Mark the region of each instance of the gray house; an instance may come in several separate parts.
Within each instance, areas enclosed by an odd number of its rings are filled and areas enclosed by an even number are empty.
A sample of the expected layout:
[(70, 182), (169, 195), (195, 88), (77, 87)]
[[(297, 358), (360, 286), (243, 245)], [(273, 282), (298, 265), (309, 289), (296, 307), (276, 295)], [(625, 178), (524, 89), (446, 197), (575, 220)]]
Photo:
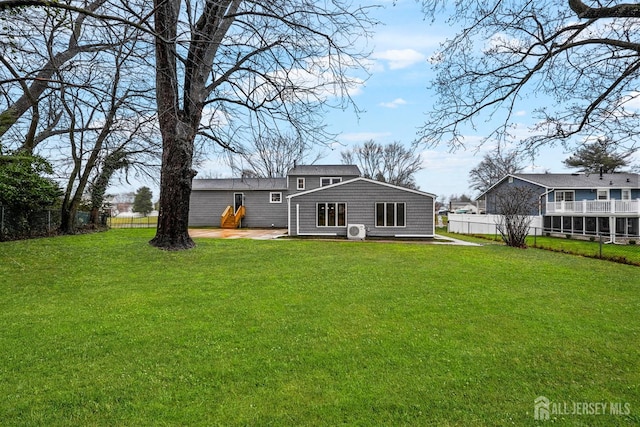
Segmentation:
[(261, 179), (254, 178), (222, 179), (194, 179), (190, 205), (189, 226), (243, 227), (266, 228), (270, 227), (287, 228), (290, 236), (342, 236), (354, 239), (369, 237), (434, 237), (434, 195), (360, 177), (360, 170), (355, 165), (305, 165), (292, 168), (285, 178)]
[(633, 173), (594, 174), (575, 173), (571, 174), (514, 174), (506, 176), (478, 198), (486, 200), (487, 214), (498, 213), (496, 206), (496, 195), (503, 189), (511, 186), (526, 187), (533, 189), (537, 195), (535, 212), (531, 212), (532, 215), (543, 215), (544, 231), (567, 234), (594, 235), (601, 234), (628, 237), (639, 237), (640, 201), (640, 175)]

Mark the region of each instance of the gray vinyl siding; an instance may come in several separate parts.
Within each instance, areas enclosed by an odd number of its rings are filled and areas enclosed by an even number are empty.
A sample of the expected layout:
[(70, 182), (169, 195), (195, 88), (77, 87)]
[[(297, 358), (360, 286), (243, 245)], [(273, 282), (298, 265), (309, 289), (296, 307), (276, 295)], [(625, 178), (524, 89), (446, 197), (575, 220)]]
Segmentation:
[[(258, 191), (249, 190), (225, 191), (210, 191), (204, 190), (192, 191), (190, 202), (189, 226), (210, 226), (219, 227), (221, 216), (227, 206), (234, 206), (234, 193), (243, 193), (246, 214), (242, 222), (242, 227), (266, 228), (270, 227), (287, 228), (287, 211), (286, 190), (276, 190)], [(282, 203), (270, 203), (270, 192), (282, 192)]]
[[(417, 193), (362, 180), (355, 181), (307, 194), (301, 194), (290, 199), (290, 209), (291, 223), (290, 234), (295, 235), (298, 230), (296, 220), (300, 218), (299, 232), (303, 234), (334, 233), (339, 236), (347, 236), (347, 227), (318, 227), (316, 223), (317, 219), (317, 203), (333, 202), (340, 203), (346, 203), (346, 224), (364, 224), (367, 229), (367, 237), (392, 237), (398, 235), (415, 235), (432, 236), (434, 232), (434, 214), (433, 197), (423, 193)], [(404, 227), (376, 227), (375, 204), (381, 202), (404, 202), (406, 211), (406, 223)]]
[[(321, 187), (321, 178), (341, 178), (343, 182), (359, 177), (356, 175), (335, 175), (327, 174), (325, 175), (294, 175), (288, 176), (288, 182), (289, 194), (293, 194), (299, 192), (313, 190)], [(305, 190), (297, 190), (297, 182), (298, 178), (305, 178)]]
[[(496, 196), (499, 192), (511, 187), (528, 188), (532, 188), (537, 195), (541, 196), (545, 193), (546, 189), (542, 186), (518, 179), (519, 178), (514, 178), (512, 183), (508, 183), (508, 178), (505, 178), (502, 182), (493, 187), (492, 189), (488, 190), (485, 196), (486, 200), (486, 210), (487, 214), (497, 214), (496, 200)], [(535, 207), (532, 208), (530, 215), (538, 215), (538, 204), (534, 202)], [(545, 206), (541, 206), (542, 212), (545, 212)], [(545, 198), (541, 197), (542, 204), (544, 204)], [(549, 193), (550, 200), (553, 200), (553, 196)]]

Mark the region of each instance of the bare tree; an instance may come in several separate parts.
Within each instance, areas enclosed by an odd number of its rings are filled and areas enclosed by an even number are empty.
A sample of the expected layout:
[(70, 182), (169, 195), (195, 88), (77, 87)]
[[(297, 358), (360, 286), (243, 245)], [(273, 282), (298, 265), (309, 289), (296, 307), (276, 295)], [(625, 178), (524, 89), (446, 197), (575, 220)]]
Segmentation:
[(225, 0), (216, 2), (183, 0), (167, 1), (155, 0), (154, 16), (156, 39), (156, 91), (159, 123), (163, 139), (163, 153), (160, 192), (160, 208), (157, 232), (150, 244), (163, 249), (183, 249), (195, 246), (188, 233), (188, 214), (192, 180), (196, 173), (192, 166), (196, 136), (206, 138), (226, 148), (234, 149), (235, 139), (252, 134), (247, 130), (256, 128), (277, 129), (286, 126), (310, 141), (326, 141), (326, 136), (318, 122), (322, 108), (337, 100), (339, 105), (348, 98), (355, 81), (347, 76), (349, 69), (360, 68), (359, 60), (365, 57), (354, 49), (354, 41), (368, 32), (369, 21), (363, 8), (355, 8), (340, 0), (319, 3), (307, 0), (297, 0), (289, 2)]
[(422, 169), (422, 160), (420, 155), (416, 153), (416, 147), (407, 148), (398, 142), (391, 143), (384, 146), (373, 141), (369, 140), (361, 146), (356, 146), (352, 149), (341, 152), (342, 164), (354, 164), (359, 167), (364, 177), (405, 187), (414, 189), (418, 188), (415, 179), (415, 174)]
[[(4, 22), (4, 36), (10, 41), (0, 45), (0, 92), (6, 102), (0, 105), (0, 138), (22, 119), (29, 132), (17, 131), (21, 138), (20, 150), (31, 153), (39, 141), (36, 137), (37, 130), (41, 134), (52, 131), (60, 117), (55, 109), (42, 111), (51, 92), (51, 84), (63, 85), (72, 83), (60, 80), (60, 71), (64, 69), (68, 71), (82, 63), (84, 58), (78, 57), (112, 49), (125, 42), (132, 32), (123, 30), (124, 26), (116, 27), (101, 19), (95, 19), (91, 17), (101, 9), (122, 9), (107, 0), (96, 0), (89, 2), (76, 2), (72, 0), (68, 3), (24, 2), (24, 5), (38, 5), (49, 6), (44, 8), (22, 8), (22, 2), (15, 2), (13, 10), (11, 2), (1, 2), (0, 13), (11, 14), (11, 19)], [(69, 7), (55, 12), (48, 7)], [(104, 36), (119, 33), (118, 38)]]
[(298, 164), (313, 164), (321, 158), (321, 153), (315, 150), (314, 145), (307, 142), (299, 135), (275, 133), (271, 134), (266, 131), (261, 135), (256, 135), (250, 146), (243, 147), (236, 152), (226, 151), (228, 162), (235, 175), (250, 176), (262, 178), (285, 177), (289, 169)]
[(532, 215), (537, 207), (538, 201), (538, 196), (531, 187), (517, 186), (504, 187), (496, 191), (494, 200), (496, 211), (500, 218), (497, 224), (497, 228), (502, 238), (506, 245), (521, 248), (526, 248), (526, 239), (532, 219)]
[(523, 168), (521, 161), (521, 155), (515, 150), (504, 152), (499, 149), (486, 154), (478, 165), (469, 172), (469, 181), (471, 188), (482, 193), (497, 183), (506, 175), (521, 172)]
[(542, 106), (533, 112), (538, 123), (530, 130), (534, 135), (522, 141), (521, 148), (534, 150), (561, 140), (569, 145), (573, 136), (605, 136), (620, 144), (635, 144), (640, 116), (633, 104), (640, 94), (637, 90), (640, 67), (640, 43), (636, 37), (640, 14), (640, 4), (614, 1), (546, 0), (515, 2), (482, 0), (473, 2), (446, 2), (442, 0), (422, 0), (425, 12), (435, 19), (442, 13), (451, 11), (451, 18), (461, 29), (457, 35), (445, 42), (440, 52), (432, 58), (437, 74), (433, 87), (438, 95), (435, 107), (421, 133), (421, 140), (426, 143), (446, 141), (453, 147), (464, 145), (463, 135), (476, 119), (488, 119), (496, 125), (486, 139), (510, 139), (516, 112), (531, 105), (536, 98), (541, 99)]
[[(58, 164), (66, 163), (67, 169), (63, 172), (67, 183), (61, 207), (61, 233), (74, 233), (76, 228), (76, 213), (86, 195), (90, 192), (92, 209), (101, 205), (106, 187), (113, 174), (120, 169), (129, 167), (143, 158), (153, 156), (153, 145), (147, 145), (142, 133), (144, 128), (141, 124), (149, 114), (144, 114), (138, 101), (141, 95), (137, 90), (128, 85), (133, 82), (121, 79), (123, 57), (116, 56), (115, 72), (105, 80), (98, 82), (91, 71), (86, 77), (88, 82), (75, 88), (65, 86), (60, 88), (59, 95), (65, 118), (62, 123), (67, 131), (67, 137), (59, 140), (57, 144), (49, 149), (54, 152), (68, 153), (64, 160), (59, 160)], [(97, 62), (88, 68), (100, 67), (103, 63)]]
[(373, 22), (366, 16), (369, 6), (359, 7), (343, 0), (320, 2), (301, 0), (285, 2), (238, 0), (209, 1), (199, 0), (155, 0), (153, 10), (144, 9), (147, 3), (133, 4), (127, 2), (113, 12), (91, 11), (70, 3), (41, 0), (1, 0), (0, 11), (6, 11), (17, 6), (44, 6), (83, 14), (107, 23), (130, 24), (137, 30), (146, 31), (145, 22), (148, 13), (153, 16), (155, 55), (157, 117), (163, 142), (158, 229), (150, 244), (165, 249), (185, 249), (194, 245), (188, 234), (188, 214), (192, 180), (196, 173), (192, 166), (197, 138), (208, 140), (226, 149), (234, 150), (238, 140), (251, 134), (250, 129), (292, 129), (310, 142), (326, 143), (330, 136), (320, 122), (325, 107), (352, 105), (351, 92), (363, 79), (349, 74), (352, 70), (364, 71), (365, 52), (358, 49), (357, 39), (368, 35)]
[(153, 150), (158, 150), (151, 135), (156, 134), (152, 85), (147, 84), (140, 72), (146, 65), (150, 44), (142, 42), (140, 31), (132, 25), (112, 26), (100, 19), (89, 19), (87, 15), (111, 3), (101, 0), (88, 4), (83, 11), (53, 11), (49, 9), (21, 9), (12, 25), (6, 27), (9, 39), (15, 41), (10, 49), (6, 45), (0, 75), (15, 78), (0, 82), (4, 112), (0, 114), (4, 126), (0, 133), (4, 143), (29, 154), (35, 150), (46, 155), (55, 167), (56, 175), (67, 182), (61, 206), (61, 232), (72, 233), (76, 230), (76, 212), (85, 199), (91, 198), (91, 221), (96, 222), (106, 189), (114, 174), (124, 168), (146, 172), (153, 162)]

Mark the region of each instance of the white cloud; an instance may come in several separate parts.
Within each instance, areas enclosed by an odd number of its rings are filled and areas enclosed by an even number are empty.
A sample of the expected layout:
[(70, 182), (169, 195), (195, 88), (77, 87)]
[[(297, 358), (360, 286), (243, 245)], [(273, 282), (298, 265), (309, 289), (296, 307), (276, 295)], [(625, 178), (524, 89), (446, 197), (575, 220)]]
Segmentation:
[(407, 103), (404, 99), (400, 98), (397, 98), (390, 102), (383, 102), (379, 104), (381, 106), (386, 108), (390, 108), (394, 109), (399, 107), (399, 106), (407, 104)]
[(388, 65), (391, 70), (406, 68), (418, 63), (426, 61), (426, 56), (419, 52), (413, 49), (392, 49), (385, 51), (374, 53), (374, 58), (380, 60), (387, 61)]
[(624, 105), (624, 107), (629, 109), (636, 110), (640, 110), (640, 92), (634, 91), (632, 91), (627, 95), (623, 97), (620, 103)]

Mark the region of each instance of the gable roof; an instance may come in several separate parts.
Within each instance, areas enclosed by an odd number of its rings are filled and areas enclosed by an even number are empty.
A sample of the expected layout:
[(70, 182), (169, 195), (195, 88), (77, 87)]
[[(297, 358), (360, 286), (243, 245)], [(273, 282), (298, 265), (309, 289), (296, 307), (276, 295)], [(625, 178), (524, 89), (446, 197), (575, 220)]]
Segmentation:
[(513, 174), (514, 177), (526, 180), (548, 188), (573, 188), (577, 189), (582, 188), (588, 189), (608, 186), (612, 186), (618, 188), (631, 187), (638, 188), (640, 175), (633, 173), (611, 173), (605, 174), (593, 173), (589, 174), (581, 173), (571, 173), (569, 174)]
[(436, 198), (436, 195), (434, 194), (399, 186), (366, 178), (362, 177), (352, 179), (343, 181), (333, 184), (321, 187), (306, 191), (304, 191), (293, 194), (287, 196), (288, 199), (317, 192), (322, 191), (329, 189), (338, 187), (352, 183), (356, 182), (361, 181), (372, 183), (377, 185), (384, 186), (395, 189), (425, 196)]
[(301, 175), (324, 176), (330, 177), (333, 176), (359, 176), (362, 174), (356, 165), (300, 165), (292, 168), (288, 171), (288, 175)]
[(617, 188), (640, 188), (640, 175), (635, 173), (609, 173), (600, 175), (599, 173), (567, 173), (563, 174), (551, 173), (537, 174), (518, 173), (506, 175), (495, 184), (478, 196), (477, 199), (481, 198), (490, 191), (510, 177), (543, 187), (548, 190), (559, 189), (591, 189), (608, 187)]
[(196, 191), (217, 190), (287, 190), (287, 178), (230, 178), (228, 179), (194, 179), (192, 182), (192, 190)]

